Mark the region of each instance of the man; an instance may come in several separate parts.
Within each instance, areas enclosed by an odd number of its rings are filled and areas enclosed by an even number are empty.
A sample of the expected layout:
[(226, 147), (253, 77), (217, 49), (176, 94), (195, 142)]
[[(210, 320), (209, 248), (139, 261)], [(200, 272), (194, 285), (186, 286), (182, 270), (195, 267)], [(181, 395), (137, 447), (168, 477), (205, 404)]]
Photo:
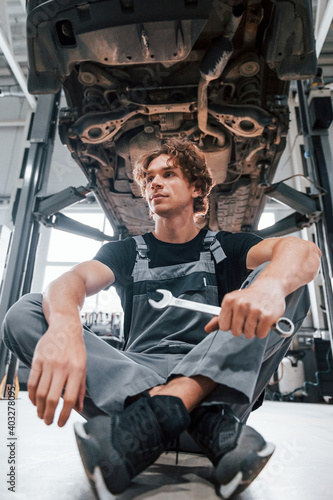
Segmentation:
[[(243, 490), (257, 476), (275, 449), (244, 422), (288, 348), (291, 340), (282, 338), (271, 328), (282, 314), (293, 319), (297, 331), (307, 313), (308, 297), (304, 285), (313, 279), (318, 271), (320, 252), (316, 245), (293, 237), (262, 240), (253, 234), (211, 233), (197, 227), (196, 221), (207, 209), (207, 199), (212, 183), (203, 154), (194, 143), (174, 139), (161, 146), (159, 150), (144, 156), (134, 172), (155, 221), (155, 229), (151, 234), (105, 244), (92, 261), (82, 263), (50, 284), (42, 298), (39, 294), (26, 295), (8, 312), (4, 325), (4, 342), (31, 370), (28, 385), (29, 397), (37, 409), (38, 416), (48, 425), (52, 423), (56, 407), (63, 393), (64, 402), (58, 425), (64, 426), (73, 407), (88, 417), (88, 423), (75, 425), (76, 438), (87, 475), (97, 498), (109, 490), (114, 494), (124, 491), (134, 477), (157, 459), (186, 429), (216, 467), (215, 474), (221, 496), (227, 498)], [(125, 345), (123, 353), (113, 349), (81, 326), (79, 311), (86, 297), (110, 286), (115, 283), (125, 311)], [(159, 299), (158, 288), (165, 288), (186, 299), (223, 306), (220, 315), (212, 318), (205, 314), (170, 308), (162, 312), (151, 308), (148, 298)], [(256, 269), (249, 277), (247, 271)]]

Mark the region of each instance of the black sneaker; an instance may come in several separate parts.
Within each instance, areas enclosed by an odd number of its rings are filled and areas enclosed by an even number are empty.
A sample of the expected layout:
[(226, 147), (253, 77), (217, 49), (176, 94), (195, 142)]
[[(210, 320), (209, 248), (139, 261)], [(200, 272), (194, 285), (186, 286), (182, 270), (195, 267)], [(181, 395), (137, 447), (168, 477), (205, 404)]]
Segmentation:
[(129, 486), (131, 479), (148, 467), (159, 457), (162, 452), (168, 450), (173, 441), (190, 425), (190, 417), (180, 398), (169, 396), (155, 396), (151, 398), (143, 397), (129, 406), (121, 413), (110, 416), (98, 416), (94, 417), (84, 424), (80, 423), (75, 424), (74, 428), (79, 450), (84, 467), (95, 496), (99, 500), (111, 498), (110, 494), (120, 494)]
[(272, 443), (266, 443), (262, 436), (252, 428), (241, 423), (226, 406), (218, 405), (200, 407), (191, 413), (192, 421), (188, 431), (194, 440), (201, 448), (204, 453), (211, 461), (215, 467), (215, 476), (220, 496), (224, 499), (229, 499), (244, 491), (260, 472), (273, 454), (275, 447)]

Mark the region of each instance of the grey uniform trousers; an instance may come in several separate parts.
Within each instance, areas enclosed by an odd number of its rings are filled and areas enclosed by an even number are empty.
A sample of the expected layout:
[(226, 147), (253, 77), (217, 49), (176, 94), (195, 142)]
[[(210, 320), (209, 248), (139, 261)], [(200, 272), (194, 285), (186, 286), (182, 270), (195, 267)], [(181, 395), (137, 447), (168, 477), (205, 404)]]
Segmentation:
[[(171, 348), (168, 353), (150, 354), (143, 352), (122, 352), (107, 344), (84, 326), (83, 335), (87, 353), (87, 363), (86, 394), (83, 415), (88, 417), (101, 413), (109, 414), (123, 409), (126, 398), (140, 393), (156, 385), (165, 384), (167, 380), (180, 375), (188, 377), (199, 375), (207, 376), (219, 384), (203, 404), (211, 404), (221, 402), (229, 404), (242, 421), (246, 421), (254, 405), (290, 346), (291, 338), (282, 338), (272, 329), (265, 339), (236, 337), (229, 332), (216, 331), (212, 333), (185, 355), (178, 352), (176, 346), (173, 353)], [(27, 294), (11, 307), (6, 316), (2, 327), (4, 344), (26, 365), (30, 367), (37, 342), (47, 329), (47, 323), (43, 314), (41, 303), (42, 294)], [(296, 332), (301, 325), (309, 308), (309, 299), (307, 287), (302, 287), (287, 297), (285, 316), (293, 320)], [(263, 266), (259, 266), (245, 281), (248, 287), (261, 271)]]

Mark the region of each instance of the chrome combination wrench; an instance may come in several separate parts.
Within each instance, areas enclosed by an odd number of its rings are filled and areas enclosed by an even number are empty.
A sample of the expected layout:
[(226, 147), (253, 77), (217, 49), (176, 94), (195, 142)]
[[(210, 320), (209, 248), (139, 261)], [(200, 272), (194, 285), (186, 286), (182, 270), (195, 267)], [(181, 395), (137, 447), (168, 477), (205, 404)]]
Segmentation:
[[(163, 296), (161, 300), (157, 301), (152, 299), (148, 299), (148, 301), (153, 308), (160, 310), (170, 306), (182, 308), (194, 311), (201, 312), (217, 316), (221, 313), (221, 308), (217, 306), (209, 305), (192, 301), (182, 299), (174, 297), (169, 290), (162, 289), (155, 290)], [(292, 321), (288, 318), (284, 317), (280, 317), (277, 321), (272, 327), (281, 337), (288, 337), (292, 335), (294, 331), (294, 325)]]

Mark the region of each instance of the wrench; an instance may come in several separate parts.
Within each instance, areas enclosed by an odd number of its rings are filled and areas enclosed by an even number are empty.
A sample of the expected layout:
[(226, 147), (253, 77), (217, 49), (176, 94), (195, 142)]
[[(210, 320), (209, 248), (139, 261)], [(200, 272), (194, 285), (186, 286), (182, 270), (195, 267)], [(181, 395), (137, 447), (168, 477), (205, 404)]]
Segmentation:
[[(221, 307), (199, 303), (174, 297), (169, 290), (161, 289), (156, 289), (157, 292), (163, 295), (162, 299), (158, 301), (152, 299), (148, 299), (149, 304), (154, 308), (160, 310), (165, 308), (171, 306), (188, 309), (194, 311), (201, 312), (213, 315), (219, 315), (221, 311)], [(290, 319), (285, 317), (281, 317), (272, 327), (281, 337), (288, 337), (293, 334), (294, 330), (294, 324)]]

